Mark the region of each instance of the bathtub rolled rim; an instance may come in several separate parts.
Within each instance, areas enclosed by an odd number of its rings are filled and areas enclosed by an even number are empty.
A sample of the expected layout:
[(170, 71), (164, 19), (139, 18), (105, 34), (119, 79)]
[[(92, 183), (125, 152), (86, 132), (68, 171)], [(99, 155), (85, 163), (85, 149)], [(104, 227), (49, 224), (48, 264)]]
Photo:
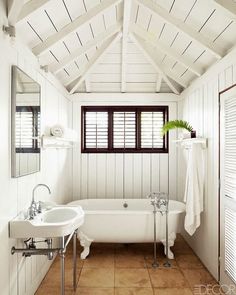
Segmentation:
[[(94, 201), (101, 201), (99, 202), (106, 201), (112, 201), (119, 202), (117, 201), (131, 202), (135, 203), (135, 200), (139, 201), (140, 200), (146, 200), (144, 199), (78, 199), (80, 200), (75, 200), (67, 204), (75, 206), (77, 205), (82, 207), (86, 215), (120, 215), (124, 214), (131, 215), (149, 215), (153, 214), (153, 210), (140, 210), (140, 208), (136, 210), (134, 209), (131, 210), (127, 208), (121, 209), (115, 209), (117, 208), (109, 209), (104, 209), (100, 208), (96, 209), (89, 209), (83, 208), (83, 202), (91, 203)], [(185, 212), (186, 210), (185, 206), (186, 207), (184, 203), (176, 200), (170, 200), (170, 202), (172, 202), (176, 203), (182, 207), (177, 209), (173, 208), (169, 210), (168, 214), (172, 215), (173, 214), (180, 214)], [(160, 214), (160, 212), (157, 213)]]

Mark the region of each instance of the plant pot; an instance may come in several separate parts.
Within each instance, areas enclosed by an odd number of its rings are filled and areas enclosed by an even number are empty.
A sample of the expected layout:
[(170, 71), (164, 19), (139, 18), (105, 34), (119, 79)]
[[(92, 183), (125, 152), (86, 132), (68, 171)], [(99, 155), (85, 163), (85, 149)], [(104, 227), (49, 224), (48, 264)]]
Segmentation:
[(191, 132), (191, 138), (196, 138), (196, 131), (194, 130), (192, 131)]

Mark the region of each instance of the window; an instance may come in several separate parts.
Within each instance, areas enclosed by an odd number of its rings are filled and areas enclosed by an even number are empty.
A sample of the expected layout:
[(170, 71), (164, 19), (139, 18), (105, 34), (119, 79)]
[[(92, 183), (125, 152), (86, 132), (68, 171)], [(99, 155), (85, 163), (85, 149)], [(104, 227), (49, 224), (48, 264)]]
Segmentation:
[(38, 140), (39, 132), (40, 128), (39, 124), (40, 120), (39, 115), (40, 117), (40, 108), (37, 106), (16, 106), (16, 130), (15, 134), (16, 138), (16, 152), (19, 153), (38, 153), (40, 152)]
[(108, 107), (92, 106), (85, 106), (81, 108), (82, 116), (82, 152), (89, 152), (93, 153), (106, 152), (127, 152), (136, 152), (141, 153), (143, 152), (168, 153), (168, 136), (162, 136), (161, 130), (163, 126), (168, 119), (168, 106), (112, 106)]

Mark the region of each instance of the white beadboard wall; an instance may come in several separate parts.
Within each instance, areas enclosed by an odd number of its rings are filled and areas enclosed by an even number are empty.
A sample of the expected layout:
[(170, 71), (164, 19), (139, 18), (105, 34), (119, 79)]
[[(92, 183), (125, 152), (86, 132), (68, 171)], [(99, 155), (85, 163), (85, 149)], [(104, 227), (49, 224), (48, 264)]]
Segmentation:
[[(175, 144), (171, 141), (176, 138), (176, 134), (173, 130), (170, 135), (169, 142), (169, 154), (120, 154), (111, 153), (97, 154), (81, 153), (80, 141), (73, 152), (73, 199), (94, 198), (144, 198), (152, 191), (162, 191), (170, 194), (170, 198), (177, 199), (177, 178), (176, 174), (177, 168), (177, 153)], [(81, 130), (81, 106), (84, 105), (169, 105), (169, 119), (177, 119), (177, 104), (178, 96), (171, 94), (102, 94), (95, 94), (77, 94), (73, 96), (73, 129), (77, 130), (80, 138)]]
[[(53, 124), (59, 122), (67, 126), (71, 126), (71, 103), (66, 96), (66, 93), (56, 80), (48, 74), (47, 75), (40, 71), (37, 61), (30, 51), (25, 48), (17, 40), (10, 40), (7, 36), (3, 35), (1, 29), (0, 36), (0, 99), (1, 103), (0, 110), (1, 141), (0, 148), (0, 186), (1, 190), (0, 203), (0, 283), (0, 293), (3, 295), (33, 295), (45, 274), (50, 264), (46, 258), (41, 256), (30, 258), (24, 258), (20, 255), (11, 255), (11, 246), (17, 246), (22, 247), (22, 243), (9, 238), (8, 227), (8, 222), (18, 214), (22, 209), (26, 209), (30, 205), (32, 190), (35, 185), (39, 183), (45, 183), (49, 185), (53, 194), (49, 197), (47, 192), (43, 189), (39, 189), (35, 198), (43, 200), (49, 199), (59, 203), (64, 203), (71, 200), (72, 192), (70, 183), (72, 171), (71, 166), (72, 152), (67, 150), (43, 150), (41, 158), (42, 167), (41, 172), (16, 179), (11, 178), (11, 165), (10, 161), (11, 157), (10, 127), (11, 119), (10, 113), (11, 99), (11, 64), (17, 65), (35, 80), (41, 84), (42, 90), (42, 130)], [(3, 6), (5, 1), (0, 1), (0, 28), (6, 19)]]
[[(179, 116), (189, 121), (197, 132), (197, 136), (202, 136), (208, 138), (208, 148), (206, 151), (206, 169), (205, 188), (204, 211), (201, 217), (201, 225), (195, 234), (191, 237), (184, 232), (185, 237), (191, 246), (215, 278), (218, 279), (218, 241), (219, 237), (218, 218), (219, 220), (218, 209), (219, 205), (218, 198), (218, 190), (219, 180), (218, 181), (219, 158), (219, 92), (228, 87), (236, 83), (236, 63), (234, 62), (236, 58), (236, 51), (234, 50), (209, 70), (201, 77), (194, 82), (189, 88), (182, 93), (183, 100), (179, 103)], [(178, 181), (178, 192), (180, 201), (183, 195), (185, 182), (186, 168), (186, 164), (181, 151), (179, 153), (179, 162), (183, 164), (179, 166)]]

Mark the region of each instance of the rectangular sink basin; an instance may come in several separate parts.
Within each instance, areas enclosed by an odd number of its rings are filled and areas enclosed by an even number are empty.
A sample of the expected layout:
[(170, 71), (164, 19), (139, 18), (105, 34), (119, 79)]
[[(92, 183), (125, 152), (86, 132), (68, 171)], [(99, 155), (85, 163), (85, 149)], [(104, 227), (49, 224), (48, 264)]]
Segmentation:
[(11, 238), (47, 238), (60, 237), (68, 235), (78, 228), (83, 224), (84, 220), (84, 212), (81, 207), (77, 206), (76, 207), (70, 206), (57, 206), (53, 208), (42, 213), (37, 215), (34, 220), (26, 219), (21, 215), (18, 215), (15, 219), (11, 220), (9, 224)]

